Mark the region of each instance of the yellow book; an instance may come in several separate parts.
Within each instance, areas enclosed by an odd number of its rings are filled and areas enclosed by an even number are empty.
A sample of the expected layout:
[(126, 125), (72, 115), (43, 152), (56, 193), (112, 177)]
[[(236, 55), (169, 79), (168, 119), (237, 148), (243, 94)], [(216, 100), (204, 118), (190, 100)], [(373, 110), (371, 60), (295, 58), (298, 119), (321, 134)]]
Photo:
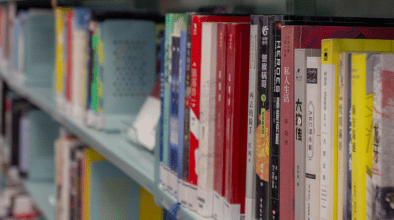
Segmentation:
[(163, 210), (155, 204), (153, 195), (151, 193), (141, 186), (140, 189), (140, 220), (158, 220), (162, 219), (163, 215)]
[(54, 85), (55, 83), (56, 100), (57, 106), (61, 108), (63, 104), (61, 101), (61, 99), (63, 88), (63, 71), (64, 73), (63, 66), (63, 44), (65, 43), (63, 39), (63, 22), (65, 15), (73, 9), (69, 8), (56, 7), (55, 10), (55, 37), (56, 35), (55, 42), (55, 70), (54, 68), (55, 74), (54, 80), (55, 79)]
[(90, 202), (91, 194), (90, 196), (91, 182), (91, 166), (93, 162), (106, 160), (105, 159), (101, 154), (100, 154), (94, 150), (89, 148), (85, 150), (84, 162), (82, 180), (82, 193), (84, 200), (83, 198), (82, 208), (83, 212), (82, 217), (83, 215), (83, 220), (89, 220), (90, 218)]
[[(343, 184), (343, 180), (338, 180), (338, 98), (339, 73), (338, 69), (339, 63), (339, 54), (341, 51), (346, 52), (389, 52), (393, 51), (393, 41), (389, 40), (355, 39), (326, 39), (322, 41), (322, 65), (321, 69), (323, 78), (321, 91), (322, 97), (322, 105), (321, 112), (322, 116), (321, 139), (321, 199), (320, 204), (321, 208), (320, 212), (321, 218), (328, 219), (338, 219), (338, 184)], [(352, 155), (353, 160), (352, 169), (355, 166), (354, 162), (358, 163), (359, 159)], [(356, 180), (360, 174), (352, 170), (352, 178), (357, 176)], [(364, 218), (356, 218), (356, 215), (353, 215), (352, 219), (366, 219)], [(358, 200), (354, 199), (352, 202), (357, 203)], [(357, 215), (361, 215), (360, 211)], [(365, 180), (365, 172), (364, 177)]]
[(372, 53), (366, 53), (358, 54), (354, 53), (351, 58), (352, 72), (351, 88), (352, 100), (352, 155), (354, 155), (352, 171), (357, 174), (357, 179), (353, 179), (352, 192), (356, 199), (356, 203), (354, 207), (351, 207), (355, 210), (352, 214), (356, 217), (352, 219), (372, 219), (372, 205), (373, 199), (367, 196), (371, 197), (372, 187), (373, 143), (373, 134), (372, 130), (373, 124), (373, 64), (374, 58)]

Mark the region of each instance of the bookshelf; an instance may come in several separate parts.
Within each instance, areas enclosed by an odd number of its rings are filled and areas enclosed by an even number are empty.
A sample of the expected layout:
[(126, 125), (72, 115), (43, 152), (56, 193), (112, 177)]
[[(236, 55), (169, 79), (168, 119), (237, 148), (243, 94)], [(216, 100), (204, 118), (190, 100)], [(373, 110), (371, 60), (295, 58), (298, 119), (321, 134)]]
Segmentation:
[[(171, 195), (159, 186), (159, 150), (158, 146), (153, 153), (145, 149), (130, 143), (119, 133), (106, 133), (91, 129), (60, 112), (56, 107), (52, 87), (44, 87), (38, 88), (26, 87), (19, 83), (11, 75), (6, 62), (0, 62), (0, 77), (7, 83), (10, 88), (48, 114), (59, 123), (69, 130), (84, 142), (104, 156), (109, 161), (129, 176), (133, 180), (153, 194), (158, 205), (168, 210), (170, 206), (177, 202), (176, 198)], [(204, 0), (195, 1), (187, 0), (155, 0), (151, 1), (135, 0), (117, 0), (110, 3), (114, 7), (133, 7), (149, 11), (174, 12), (196, 11), (201, 6), (207, 7), (219, 4), (233, 4), (240, 8), (251, 8), (255, 14), (265, 13), (274, 14), (280, 14), (284, 13), (302, 15), (360, 16), (369, 17), (391, 17), (392, 5), (386, 0), (375, 1), (367, 0), (360, 1), (354, 0), (347, 0), (333, 3), (327, 0), (321, 1), (308, 0), (304, 1), (298, 0), (254, 0), (250, 1), (238, 0), (225, 1), (219, 0), (210, 1)], [(55, 219), (55, 183), (48, 181), (35, 181), (25, 180), (23, 183), (45, 215), (47, 219)], [(78, 6), (91, 6), (104, 7), (109, 1), (97, 0), (58, 0), (59, 5)], [(178, 211), (178, 218), (190, 220), (203, 219), (213, 219), (211, 218), (204, 218), (183, 207)], [(347, 10), (346, 4), (354, 6), (354, 10)], [(0, 3), (8, 2), (12, 0), (0, 0)], [(156, 139), (158, 144), (158, 130)]]

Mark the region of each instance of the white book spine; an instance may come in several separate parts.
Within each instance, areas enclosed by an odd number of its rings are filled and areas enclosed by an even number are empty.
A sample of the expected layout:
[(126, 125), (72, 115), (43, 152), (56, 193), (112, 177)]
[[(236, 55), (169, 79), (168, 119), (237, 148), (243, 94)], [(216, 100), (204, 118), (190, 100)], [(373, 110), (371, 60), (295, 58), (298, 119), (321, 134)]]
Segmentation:
[(246, 181), (245, 214), (245, 220), (254, 220), (256, 213), (255, 209), (256, 187), (255, 188), (256, 181), (255, 148), (255, 144), (256, 116), (256, 111), (257, 90), (257, 86), (258, 82), (257, 78), (258, 72), (258, 45), (259, 34), (258, 29), (259, 25), (250, 25), (250, 45), (249, 88), (249, 101), (248, 99), (249, 112), (248, 116), (249, 120), (248, 126), (247, 147), (247, 160)]
[(86, 31), (80, 31), (73, 28), (72, 57), (72, 103), (73, 107), (72, 116), (77, 120), (81, 122), (84, 120), (84, 114), (83, 101), (84, 93), (83, 95), (84, 79), (84, 70), (87, 66), (86, 61), (86, 56), (85, 58), (86, 52), (87, 40)]
[(306, 150), (305, 148), (306, 161), (305, 172), (306, 170), (305, 181), (306, 185), (305, 194), (305, 219), (310, 220), (319, 219), (320, 215), (320, 145), (321, 147), (320, 139), (321, 133), (320, 135), (321, 127), (320, 119), (321, 111), (320, 113), (321, 105), (321, 85), (320, 62), (320, 57), (308, 57), (306, 66), (307, 70), (306, 99), (307, 108), (306, 127)]
[(208, 217), (213, 215), (213, 191), (214, 174), (215, 132), (215, 123), (216, 81), (217, 37), (217, 23), (211, 22), (204, 22), (202, 25), (201, 75), (200, 115), (200, 135), (198, 153), (198, 158), (196, 166), (196, 172), (198, 176), (198, 199), (197, 212), (203, 216)]
[(322, 76), (321, 93), (321, 163), (320, 161), (321, 168), (321, 172), (320, 176), (321, 180), (320, 189), (320, 219), (325, 220), (332, 219), (333, 189), (333, 156), (332, 154), (334, 146), (333, 140), (334, 130), (334, 113), (335, 81), (335, 65), (329, 64), (322, 64), (321, 67)]

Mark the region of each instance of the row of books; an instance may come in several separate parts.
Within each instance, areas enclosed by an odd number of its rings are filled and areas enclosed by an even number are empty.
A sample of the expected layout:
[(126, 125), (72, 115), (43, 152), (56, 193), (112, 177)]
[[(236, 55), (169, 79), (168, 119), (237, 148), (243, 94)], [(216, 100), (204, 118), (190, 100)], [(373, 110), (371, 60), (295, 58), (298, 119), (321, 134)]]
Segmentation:
[[(160, 184), (178, 199), (181, 204), (206, 217), (212, 216), (217, 219), (274, 219), (353, 219), (387, 218), (391, 212), (382, 210), (390, 206), (389, 191), (377, 190), (379, 183), (372, 184), (372, 176), (382, 180), (390, 179), (389, 160), (385, 160), (386, 168), (372, 167), (372, 155), (377, 158), (377, 150), (372, 154), (372, 140), (381, 140), (390, 136), (372, 136), (372, 109), (380, 109), (372, 104), (373, 65), (364, 66), (369, 55), (362, 52), (391, 52), (394, 35), (393, 19), (383, 19), (287, 16), (260, 16), (214, 15), (194, 13), (181, 14), (167, 14), (164, 44), (162, 58), (164, 64), (161, 73), (160, 170)], [(349, 55), (340, 51), (361, 53)], [(378, 117), (390, 117), (388, 113)], [(351, 121), (347, 112), (352, 112)], [(373, 199), (366, 195), (371, 195), (375, 192)]]
[[(125, 174), (109, 162), (97, 152), (89, 148), (76, 138), (68, 135), (65, 135), (56, 140), (55, 145), (56, 175), (55, 179), (56, 183), (57, 196), (56, 211), (56, 219), (71, 219), (75, 220), (80, 219), (112, 218), (133, 219), (163, 219), (163, 211), (154, 202), (153, 195), (132, 180)], [(139, 206), (139, 212), (131, 212), (131, 206)], [(105, 199), (100, 197), (104, 190), (109, 193)], [(95, 204), (100, 200), (101, 205)], [(136, 192), (135, 189), (140, 190)]]
[[(54, 181), (56, 186), (56, 219), (93, 219), (100, 218), (105, 214), (107, 218), (121, 217), (127, 219), (162, 219), (166, 213), (154, 203), (153, 195), (139, 185), (102, 156), (63, 128), (48, 115), (37, 108), (24, 99), (13, 92), (7, 91), (5, 102), (5, 140), (1, 151), (8, 152), (1, 155), (4, 160), (5, 168), (3, 173), (13, 170), (17, 178), (23, 177), (33, 181)], [(127, 210), (135, 210), (139, 206), (139, 212), (132, 212)]]

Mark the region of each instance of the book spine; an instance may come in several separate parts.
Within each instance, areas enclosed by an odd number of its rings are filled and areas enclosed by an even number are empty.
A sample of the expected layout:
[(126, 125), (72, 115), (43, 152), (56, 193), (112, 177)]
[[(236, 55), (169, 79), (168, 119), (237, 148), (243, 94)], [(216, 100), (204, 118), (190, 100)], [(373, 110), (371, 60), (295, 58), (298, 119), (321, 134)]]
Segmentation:
[(179, 70), (180, 48), (180, 36), (176, 35), (171, 36), (170, 55), (170, 75), (171, 79), (170, 86), (170, 102), (169, 125), (169, 154), (168, 156), (169, 166), (171, 170), (170, 180), (171, 184), (168, 186), (171, 193), (178, 197), (177, 184), (177, 176), (179, 164), (178, 159), (179, 151), (178, 153), (179, 135), (178, 129), (179, 125), (178, 119), (179, 107)]
[(260, 17), (260, 23), (259, 30), (261, 37), (258, 41), (257, 47), (259, 52), (258, 57), (257, 84), (256, 117), (256, 122), (255, 138), (254, 142), (256, 159), (255, 166), (255, 172), (256, 202), (255, 209), (256, 207), (256, 219), (268, 219), (269, 198), (270, 184), (269, 186), (270, 150), (271, 119), (272, 111), (272, 80), (273, 76), (272, 72), (270, 73), (268, 66), (269, 46), (269, 17)]
[(294, 130), (295, 134), (294, 143), (294, 164), (295, 188), (294, 186), (295, 194), (295, 219), (305, 219), (305, 160), (306, 160), (305, 151), (306, 147), (305, 142), (305, 134), (306, 128), (305, 124), (306, 112), (306, 67), (307, 53), (310, 51), (303, 49), (295, 49), (294, 54), (294, 105), (295, 110), (293, 115), (295, 122)]
[(66, 43), (67, 45), (66, 68), (67, 74), (66, 98), (67, 102), (70, 103), (72, 99), (72, 44), (73, 40), (72, 33), (72, 25), (73, 11), (71, 11), (67, 13), (67, 39)]
[(391, 146), (393, 142), (392, 136), (393, 132), (392, 128), (394, 116), (394, 113), (392, 105), (394, 91), (392, 86), (394, 69), (392, 65), (394, 59), (392, 55), (380, 55), (379, 59), (375, 61), (374, 80), (374, 128), (374, 146), (373, 177), (373, 181), (375, 189), (375, 196), (374, 200), (376, 203), (373, 218), (376, 219), (388, 219), (392, 218), (392, 208), (387, 204), (392, 201), (392, 194), (394, 186), (393, 184), (394, 176), (390, 170), (392, 166), (393, 151)]
[(259, 20), (259, 16), (251, 16), (250, 35), (250, 49), (249, 72), (249, 88), (248, 109), (249, 107), (248, 116), (248, 127), (247, 150), (247, 159), (246, 182), (245, 211), (245, 219), (256, 219), (256, 184), (255, 146), (255, 136), (257, 117), (257, 113), (258, 89), (257, 91), (258, 81), (257, 79), (258, 75), (258, 61), (260, 60), (258, 54), (258, 42), (260, 42)]
[(245, 189), (246, 167), (247, 133), (247, 129), (241, 129), (247, 127), (247, 114), (248, 108), (247, 104), (249, 75), (248, 73), (249, 63), (249, 52), (250, 28), (250, 24), (229, 24), (229, 34), (227, 64), (228, 75), (227, 80), (227, 106), (226, 117), (227, 121), (226, 132), (226, 167), (227, 171), (226, 182), (226, 198), (229, 205), (229, 210), (225, 219), (238, 219), (244, 217), (245, 207)]
[(320, 119), (321, 97), (320, 99), (321, 87), (320, 57), (307, 57), (307, 62), (306, 69), (307, 73), (306, 78), (307, 82), (306, 87), (306, 109), (307, 113), (305, 123), (306, 121), (306, 144), (305, 155), (306, 159), (305, 172), (305, 182), (306, 186), (305, 191), (305, 219), (309, 220), (318, 219), (320, 218), (320, 149), (320, 125), (321, 127)]
[(346, 215), (344, 219), (352, 219), (352, 137), (352, 127), (351, 122), (352, 120), (351, 107), (351, 55), (349, 52), (346, 56), (346, 63), (345, 61), (346, 69), (346, 95), (347, 100), (345, 104), (346, 104), (346, 113), (347, 119), (346, 117), (347, 122), (346, 131), (346, 141), (345, 143), (347, 147), (347, 156), (346, 154), (347, 162), (346, 166), (347, 170), (346, 187)]
[(321, 93), (321, 151), (320, 168), (321, 172), (320, 179), (320, 219), (332, 219), (333, 189), (333, 171), (332, 173), (333, 165), (332, 160), (333, 156), (332, 154), (333, 138), (334, 126), (333, 122), (334, 118), (334, 113), (333, 109), (334, 103), (335, 79), (335, 65), (326, 62), (332, 50), (330, 41), (322, 41), (322, 61), (321, 70), (322, 74)]
[(182, 180), (182, 186), (181, 186), (185, 199), (181, 201), (182, 205), (187, 207), (192, 203), (188, 200), (192, 199), (189, 195), (190, 188), (188, 183), (189, 179), (190, 151), (190, 105), (191, 83), (191, 43), (193, 26), (192, 21), (192, 17), (193, 13), (187, 13), (186, 37), (186, 56), (185, 60), (186, 64), (185, 71), (185, 84), (184, 105), (184, 109), (183, 140), (183, 157)]
[(185, 93), (185, 77), (186, 61), (187, 33), (186, 29), (181, 31), (180, 46), (180, 63), (179, 69), (180, 73), (179, 98), (179, 102), (178, 107), (179, 105), (178, 122), (178, 130), (179, 134), (178, 139), (179, 143), (178, 144), (178, 164), (179, 162), (178, 171), (178, 187), (179, 201), (186, 206), (187, 202), (187, 198), (184, 185), (184, 181), (182, 179), (183, 170), (184, 166), (183, 155), (183, 151), (184, 143), (183, 145), (184, 137), (184, 115), (185, 115), (184, 111), (185, 105), (184, 101)]
[(199, 178), (198, 185), (198, 193), (197, 198), (198, 202), (197, 209), (198, 213), (204, 216), (212, 216), (213, 181), (214, 167), (208, 165), (214, 164), (214, 156), (215, 147), (214, 143), (215, 139), (215, 106), (216, 84), (216, 69), (217, 47), (217, 23), (202, 23), (202, 40), (201, 44), (202, 48), (201, 53), (201, 85), (200, 108), (200, 133), (199, 147), (196, 153), (196, 170)]
[[(91, 101), (92, 94), (91, 92), (93, 80), (93, 58), (94, 54), (93, 52), (92, 41), (94, 29), (93, 27), (94, 22), (90, 21), (89, 23), (89, 27), (87, 31), (88, 40), (87, 51), (87, 67), (86, 67), (88, 71), (87, 74), (86, 99), (86, 103), (85, 110), (89, 113), (90, 109), (91, 111), (91, 107), (92, 99)], [(88, 116), (87, 114), (86, 123), (87, 125), (88, 123)]]
[(215, 192), (214, 203), (214, 215), (215, 219), (219, 220), (223, 220), (223, 206), (225, 187), (225, 157), (226, 153), (225, 149), (226, 131), (226, 91), (226, 78), (227, 74), (226, 70), (227, 48), (227, 25), (223, 23), (218, 23), (217, 65), (217, 74), (216, 95), (215, 128), (216, 132), (215, 147), (214, 174), (215, 172), (214, 187)]
[(373, 93), (371, 93), (372, 87), (368, 85), (372, 83), (371, 76), (371, 72), (367, 71), (367, 54), (352, 54), (352, 88), (351, 86), (352, 94), (352, 129), (353, 161), (352, 165), (353, 183), (352, 188), (353, 198), (356, 202), (356, 205), (353, 205), (353, 218), (362, 219), (369, 219), (367, 216), (367, 198), (368, 182), (370, 181), (371, 167), (369, 163), (372, 158), (372, 119), (373, 97)]
[(269, 32), (272, 36), (269, 40), (269, 44), (274, 46), (269, 50), (268, 59), (269, 68), (271, 68), (273, 76), (273, 82), (271, 82), (273, 86), (273, 94), (272, 103), (273, 109), (271, 117), (271, 134), (270, 159), (269, 174), (270, 188), (269, 197), (270, 195), (269, 204), (269, 219), (276, 220), (280, 218), (280, 140), (280, 129), (281, 125), (280, 122), (281, 102), (280, 104), (281, 96), (281, 50), (282, 46), (281, 33), (281, 21), (269, 21), (270, 32)]
[(286, 219), (293, 220), (295, 216), (295, 193), (294, 189), (295, 185), (294, 170), (294, 125), (294, 65), (294, 28), (292, 25), (287, 27), (282, 27), (282, 63), (283, 67), (281, 70), (282, 79), (281, 88), (281, 99), (280, 103), (281, 107), (280, 118), (281, 125), (280, 157), (281, 157), (280, 164), (280, 172), (281, 176), (280, 189), (280, 210), (287, 210), (281, 214), (281, 218)]

